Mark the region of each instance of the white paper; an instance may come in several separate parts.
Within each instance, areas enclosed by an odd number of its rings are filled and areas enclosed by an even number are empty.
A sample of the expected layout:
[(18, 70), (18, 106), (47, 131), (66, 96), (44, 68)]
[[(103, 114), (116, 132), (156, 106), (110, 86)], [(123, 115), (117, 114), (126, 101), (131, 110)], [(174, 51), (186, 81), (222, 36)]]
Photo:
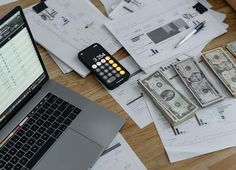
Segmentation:
[[(153, 5), (156, 9), (155, 11), (150, 9), (151, 13), (144, 8), (134, 14), (130, 14), (120, 18), (107, 23), (106, 24), (107, 27), (126, 49), (139, 65), (144, 70), (151, 66), (169, 59), (175, 57), (173, 56), (183, 54), (186, 52), (226, 32), (226, 28), (218, 21), (213, 18), (210, 14), (206, 13), (200, 15), (190, 6), (183, 6), (171, 11), (160, 13), (164, 10), (164, 6), (162, 10), (161, 4), (157, 6)], [(184, 44), (178, 48), (174, 48), (179, 41), (193, 30), (194, 26), (198, 23), (203, 21), (207, 22), (204, 29), (197, 34), (193, 36)], [(179, 29), (174, 30), (172, 26), (174, 21), (176, 26), (179, 26)]]
[(120, 60), (120, 63), (129, 71), (131, 75), (128, 81), (127, 81), (115, 89), (113, 90), (108, 90), (108, 91), (111, 95), (120, 105), (127, 113), (140, 128), (143, 128), (148, 125), (152, 122), (152, 120), (150, 116), (149, 111), (143, 97), (143, 92), (137, 83), (137, 80), (144, 74), (131, 57), (127, 57), (127, 58)]
[(16, 0), (0, 0), (0, 6), (3, 5), (14, 2), (18, 1)]
[[(174, 162), (190, 158), (230, 147), (236, 146), (236, 116), (235, 112), (236, 106), (236, 99), (233, 99), (225, 88), (214, 75), (200, 59), (199, 56), (195, 58), (199, 66), (208, 77), (212, 83), (225, 98), (224, 100), (208, 107), (204, 108), (200, 108), (196, 113), (195, 117), (175, 127), (171, 127), (170, 125), (155, 106), (151, 100), (146, 96), (144, 96), (153, 120), (160, 136), (170, 161)], [(196, 103), (197, 103), (194, 98), (169, 64), (162, 67), (161, 69), (172, 84), (174, 84), (176, 89), (177, 89), (188, 98)]]
[[(146, 11), (159, 10), (159, 7), (160, 5), (162, 8), (162, 12), (169, 10), (171, 10), (179, 6), (186, 5), (184, 4), (188, 3), (193, 0), (174, 0), (170, 1), (162, 0), (132, 0), (130, 1), (122, 0), (113, 11), (109, 14), (109, 18), (113, 19), (117, 19), (121, 17), (129, 14), (134, 13), (144, 8), (145, 8)], [(155, 8), (158, 8), (158, 9), (153, 9), (153, 6), (155, 6)], [(194, 2), (196, 2), (195, 0)]]
[[(179, 60), (181, 60), (187, 57), (194, 57), (201, 56), (199, 55), (203, 52), (202, 51), (209, 42), (208, 42), (206, 43), (205, 43), (189, 51), (188, 50), (185, 54), (179, 55), (177, 55), (173, 58), (175, 58), (174, 61)], [(158, 64), (151, 67), (145, 70), (146, 75), (147, 74), (150, 74), (157, 70), (158, 69), (162, 66), (166, 65), (170, 65), (168, 64), (174, 60), (172, 59), (170, 59), (163, 62), (159, 63)]]
[(100, 157), (91, 170), (146, 170), (145, 166), (143, 164), (137, 156), (132, 149), (128, 144), (120, 133), (114, 138), (114, 139), (110, 145), (109, 145), (108, 149), (104, 151), (103, 155)]
[(109, 21), (94, 5), (87, 1), (67, 0), (68, 1), (60, 0), (48, 0), (44, 2), (49, 7), (37, 15), (30, 7), (24, 10), (27, 20), (32, 31), (34, 37), (37, 42), (44, 47), (53, 54), (79, 74), (84, 77), (89, 73), (89, 70), (78, 60), (77, 55), (80, 51), (92, 44), (96, 42), (101, 44), (109, 53), (113, 54), (121, 48), (121, 46), (109, 32), (104, 26), (104, 23)]
[(107, 13), (108, 14), (123, 0), (100, 0), (104, 6)]
[[(143, 97), (142, 97), (144, 93), (137, 83), (137, 80), (141, 77), (145, 75), (141, 70), (140, 68), (131, 57), (127, 57), (119, 61), (131, 74), (131, 78), (126, 82), (120, 86), (115, 89), (110, 91), (108, 90), (110, 94), (120, 105), (140, 128), (143, 128), (148, 125), (153, 121), (151, 117), (150, 118), (150, 114)], [(199, 56), (202, 50), (205, 46), (207, 44), (203, 44), (197, 48), (183, 55), (176, 57), (175, 61), (185, 59), (191, 56)], [(159, 66), (168, 65), (172, 60), (170, 61), (166, 61), (158, 66), (151, 68), (148, 71), (149, 74), (155, 71), (161, 67)], [(130, 101), (135, 101), (133, 102)]]
[(70, 73), (70, 72), (74, 70), (72, 69), (67, 65), (55, 56), (51, 53), (49, 52), (48, 52), (51, 57), (58, 66), (63, 73), (64, 74)]
[[(208, 9), (208, 13), (214, 17), (214, 18), (220, 22), (223, 22), (226, 18), (226, 14), (216, 11), (212, 10), (213, 9)], [(225, 27), (228, 27), (228, 25), (226, 24), (227, 26)], [(224, 24), (225, 24), (225, 23), (221, 23)]]
[[(162, 0), (133, 0), (129, 1), (123, 0), (116, 6), (116, 8), (109, 13), (109, 17), (112, 19), (116, 19), (125, 15), (132, 13), (134, 13), (146, 6), (151, 5), (153, 5), (153, 2), (156, 2), (155, 5), (156, 6), (160, 4), (163, 4), (166, 10), (171, 10), (179, 6), (185, 5), (187, 3), (191, 4), (191, 6), (195, 5), (198, 1), (199, 2), (204, 6), (209, 9), (213, 7), (205, 0), (174, 0), (170, 1)], [(149, 9), (152, 7), (148, 7)], [(212, 9), (211, 11), (213, 11)]]

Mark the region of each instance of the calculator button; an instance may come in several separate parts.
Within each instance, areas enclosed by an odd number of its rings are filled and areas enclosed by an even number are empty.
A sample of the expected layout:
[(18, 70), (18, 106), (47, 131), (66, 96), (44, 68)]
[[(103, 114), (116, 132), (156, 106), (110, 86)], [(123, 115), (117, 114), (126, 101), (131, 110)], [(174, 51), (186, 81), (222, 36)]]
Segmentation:
[(109, 60), (109, 63), (112, 64), (114, 63), (114, 60)]
[(105, 66), (109, 66), (109, 63), (105, 63)]
[(121, 76), (118, 72), (115, 76), (118, 78), (121, 77)]
[(112, 73), (115, 74), (118, 72), (116, 70), (112, 70)]
[(113, 67), (109, 66), (108, 69), (109, 70), (113, 70)]
[(102, 58), (101, 63), (105, 63), (106, 61), (107, 60), (103, 59)]
[(114, 76), (112, 77), (111, 77), (105, 82), (110, 83), (111, 83), (116, 80), (116, 77)]
[(94, 69), (98, 68), (97, 67), (97, 65), (93, 64), (92, 67)]
[(104, 76), (104, 73), (102, 72), (99, 73), (100, 76)]
[(97, 62), (96, 64), (97, 66), (101, 66), (101, 62)]
[(112, 76), (112, 73), (110, 73), (106, 74), (110, 77)]
[(102, 69), (104, 69), (106, 67), (102, 65), (102, 66), (99, 67)]
[(113, 67), (116, 68), (118, 66), (117, 63), (112, 64)]
[(124, 75), (125, 73), (124, 69), (123, 71), (122, 69), (120, 72), (121, 75)]
[(99, 72), (102, 70), (99, 68), (98, 68), (94, 71)]
[(110, 60), (110, 58), (111, 57), (107, 56), (106, 55), (105, 60), (109, 61), (107, 60)]
[(108, 79), (108, 76), (104, 75), (106, 76), (103, 76), (104, 81), (105, 80)]
[(104, 72), (107, 73), (110, 71), (106, 69), (105, 68)]
[(117, 71), (121, 71), (121, 67), (117, 67), (116, 69)]

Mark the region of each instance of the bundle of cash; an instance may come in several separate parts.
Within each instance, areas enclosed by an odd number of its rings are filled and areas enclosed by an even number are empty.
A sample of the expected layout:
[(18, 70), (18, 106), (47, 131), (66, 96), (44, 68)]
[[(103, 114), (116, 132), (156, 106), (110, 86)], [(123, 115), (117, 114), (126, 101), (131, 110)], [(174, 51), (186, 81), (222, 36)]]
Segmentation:
[(226, 47), (231, 53), (232, 54), (236, 57), (236, 41), (232, 42), (226, 45)]
[(223, 100), (223, 97), (219, 92), (213, 85), (202, 71), (192, 57), (188, 59), (172, 64), (173, 67), (180, 77), (184, 83), (196, 99), (201, 106), (204, 107), (217, 102)]
[(219, 48), (203, 53), (201, 56), (203, 60), (212, 70), (215, 74), (221, 81), (233, 96), (236, 97), (236, 66), (234, 63), (222, 48)]
[(139, 84), (144, 91), (152, 100), (155, 104), (160, 110), (166, 118), (172, 125), (176, 125), (194, 116), (198, 108), (193, 102), (189, 100), (185, 97), (170, 84), (170, 83), (165, 77), (161, 71), (156, 71), (156, 72), (152, 74), (146, 78), (138, 81)]

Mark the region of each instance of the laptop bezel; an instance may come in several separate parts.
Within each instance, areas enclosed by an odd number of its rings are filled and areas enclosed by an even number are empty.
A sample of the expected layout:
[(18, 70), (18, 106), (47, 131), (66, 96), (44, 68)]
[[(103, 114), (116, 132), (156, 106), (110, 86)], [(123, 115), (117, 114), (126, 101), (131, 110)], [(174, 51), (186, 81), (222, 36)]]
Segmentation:
[(38, 50), (32, 34), (30, 30), (29, 26), (25, 17), (22, 8), (19, 6), (17, 6), (9, 12), (4, 16), (1, 18), (0, 19), (0, 25), (1, 25), (17, 13), (20, 12), (20, 14), (24, 22), (26, 28), (28, 32), (34, 48), (38, 57), (39, 60), (43, 69), (43, 73), (45, 76), (43, 80), (39, 83), (37, 87), (36, 87), (29, 93), (27, 97), (18, 104), (17, 107), (14, 108), (11, 113), (9, 113), (5, 119), (1, 122), (0, 123), (0, 130), (15, 116), (20, 109), (24, 107), (27, 102), (38, 92), (41, 88), (49, 79), (49, 77), (42, 59)]

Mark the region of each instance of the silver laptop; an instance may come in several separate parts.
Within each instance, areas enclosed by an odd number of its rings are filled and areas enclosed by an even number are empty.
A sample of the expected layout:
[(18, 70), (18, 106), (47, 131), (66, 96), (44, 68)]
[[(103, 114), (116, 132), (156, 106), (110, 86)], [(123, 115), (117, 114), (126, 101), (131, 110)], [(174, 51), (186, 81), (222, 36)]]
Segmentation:
[(85, 170), (91, 167), (116, 135), (124, 123), (124, 120), (119, 117), (115, 114), (99, 106), (93, 102), (77, 94), (49, 79), (41, 58), (34, 42), (21, 8), (18, 6), (0, 20), (0, 142), (0, 169), (6, 169), (23, 170), (27, 169), (42, 170)]

